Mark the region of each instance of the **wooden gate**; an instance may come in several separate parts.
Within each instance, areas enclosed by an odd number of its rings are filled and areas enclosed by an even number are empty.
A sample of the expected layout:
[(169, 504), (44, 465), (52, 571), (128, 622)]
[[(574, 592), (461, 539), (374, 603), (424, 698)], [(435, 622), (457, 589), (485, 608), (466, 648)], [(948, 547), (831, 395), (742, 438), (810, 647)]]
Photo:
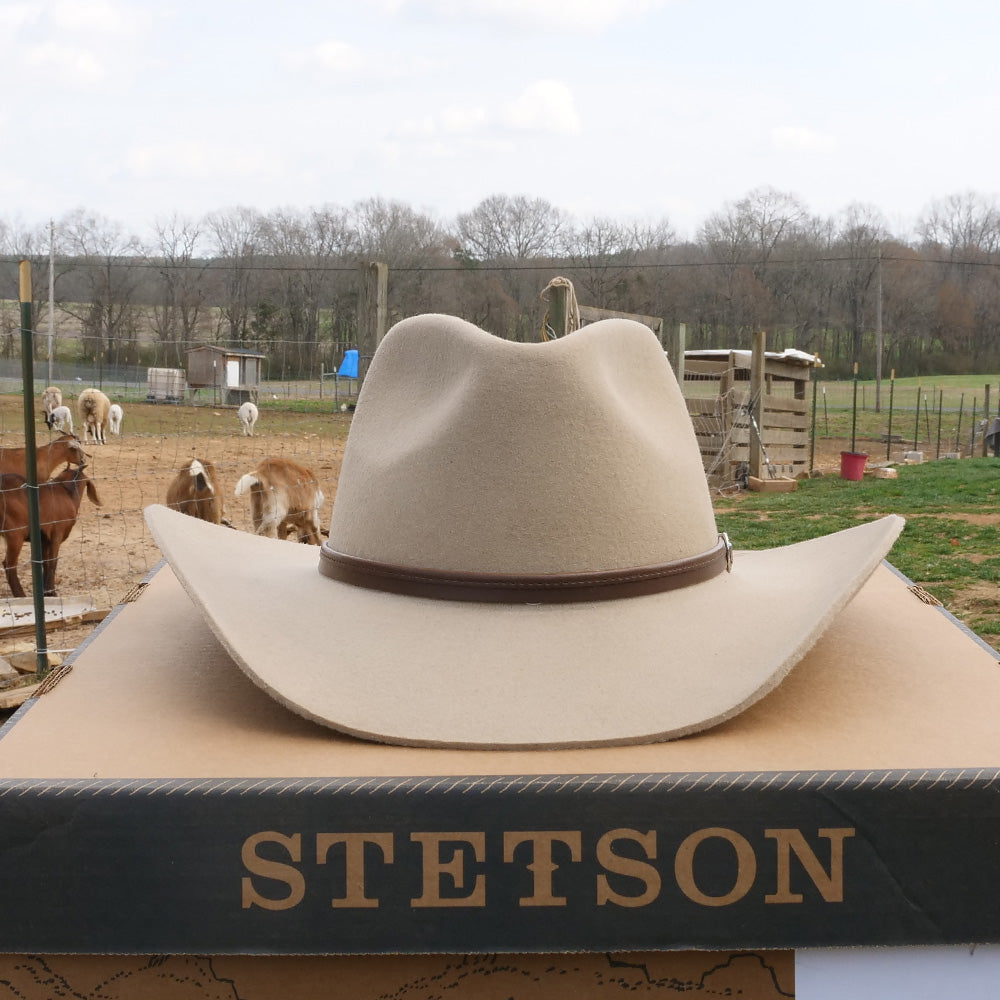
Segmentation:
[[(797, 354), (765, 354), (760, 404), (755, 411), (751, 377), (754, 356), (748, 351), (686, 352), (684, 374), (684, 390), (687, 406), (698, 438), (704, 466), (713, 486), (740, 481), (758, 459), (761, 478), (795, 477), (810, 470), (810, 408), (806, 391), (815, 362)], [(756, 411), (760, 440), (752, 418)]]

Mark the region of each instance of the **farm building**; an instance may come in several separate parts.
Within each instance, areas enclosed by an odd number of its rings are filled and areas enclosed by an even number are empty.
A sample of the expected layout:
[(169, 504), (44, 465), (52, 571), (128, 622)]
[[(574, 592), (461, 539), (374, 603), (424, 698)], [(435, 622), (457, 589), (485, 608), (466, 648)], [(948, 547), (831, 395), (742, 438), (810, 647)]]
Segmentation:
[(247, 400), (257, 402), (263, 362), (265, 355), (244, 349), (206, 345), (190, 349), (187, 354), (187, 380), (192, 391), (207, 388), (214, 390), (214, 401), (224, 405), (238, 405)]
[[(753, 352), (745, 350), (685, 351), (683, 391), (698, 439), (706, 472), (714, 485), (741, 481), (752, 462), (751, 449), (760, 445), (759, 460), (765, 478), (794, 477), (810, 470), (811, 404), (806, 395), (812, 369), (822, 365), (818, 357), (792, 349), (779, 352), (765, 352), (760, 375), (760, 389), (752, 388)], [(754, 426), (753, 412), (758, 412), (758, 426)]]

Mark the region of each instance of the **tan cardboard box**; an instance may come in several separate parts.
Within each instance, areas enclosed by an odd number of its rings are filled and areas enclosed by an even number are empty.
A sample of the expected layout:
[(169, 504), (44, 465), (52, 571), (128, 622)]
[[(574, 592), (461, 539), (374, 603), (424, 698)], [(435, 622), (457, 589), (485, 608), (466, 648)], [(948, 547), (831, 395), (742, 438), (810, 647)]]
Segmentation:
[[(1000, 885), (994, 857), (1000, 826), (1000, 675), (995, 654), (884, 564), (780, 688), (739, 717), (702, 735), (649, 746), (563, 751), (455, 751), (382, 746), (339, 736), (290, 713), (254, 687), (229, 660), (166, 567), (157, 571), (136, 603), (121, 607), (53, 685), (0, 729), (0, 982), (60, 975), (73, 984), (118, 969), (122, 976), (243, 978), (265, 997), (264, 979), (346, 975), (352, 969), (401, 989), (422, 979), (500, 984), (498, 996), (514, 995), (509, 982), (569, 975), (573, 996), (590, 996), (583, 984), (624, 977), (640, 991), (723, 979), (735, 969), (791, 992), (791, 948), (821, 946), (992, 942), (1000, 940)], [(761, 628), (781, 628), (780, 609)], [(371, 995), (397, 995), (383, 983)]]

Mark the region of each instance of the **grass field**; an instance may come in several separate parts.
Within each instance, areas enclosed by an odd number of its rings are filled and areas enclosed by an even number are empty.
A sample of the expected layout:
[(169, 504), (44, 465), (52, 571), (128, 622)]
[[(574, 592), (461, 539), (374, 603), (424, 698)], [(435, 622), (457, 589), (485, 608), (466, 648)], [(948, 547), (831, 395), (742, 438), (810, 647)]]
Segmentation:
[(859, 483), (831, 476), (800, 481), (797, 491), (782, 494), (746, 493), (716, 499), (716, 512), (720, 529), (728, 532), (736, 548), (767, 548), (819, 536), (894, 512), (907, 518), (907, 525), (888, 558), (892, 564), (939, 600), (983, 638), (1000, 650), (1000, 459), (976, 458), (958, 461), (950, 460), (898, 467), (898, 479), (865, 478)]
[(858, 381), (856, 397), (854, 381), (816, 382), (815, 419), (817, 435), (834, 437), (850, 437), (853, 431), (858, 438), (873, 440), (889, 434), (914, 447), (931, 445), (935, 454), (939, 444), (941, 452), (962, 451), (969, 455), (974, 427), (984, 416), (989, 386), (989, 414), (996, 417), (1000, 403), (1000, 375), (955, 375), (930, 378), (909, 378), (883, 381), (876, 410), (876, 387), (873, 381)]

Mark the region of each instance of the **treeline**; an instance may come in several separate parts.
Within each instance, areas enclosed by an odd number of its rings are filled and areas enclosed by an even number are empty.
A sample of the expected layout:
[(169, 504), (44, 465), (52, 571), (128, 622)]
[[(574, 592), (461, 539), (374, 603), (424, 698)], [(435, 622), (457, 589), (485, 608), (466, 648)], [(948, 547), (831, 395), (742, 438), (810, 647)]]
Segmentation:
[[(763, 187), (709, 215), (693, 240), (678, 240), (668, 218), (639, 223), (606, 218), (579, 221), (543, 199), (493, 195), (445, 224), (402, 203), (373, 198), (351, 206), (264, 212), (240, 206), (198, 218), (158, 220), (144, 239), (114, 221), (79, 210), (37, 228), (0, 219), (0, 264), (10, 300), (16, 296), (18, 259), (31, 260), (35, 324), (43, 329), (49, 301), (50, 260), (60, 339), (74, 338), (80, 359), (139, 364), (151, 350), (161, 363), (183, 366), (186, 348), (202, 341), (258, 350), (271, 357), (293, 345), (296, 370), (312, 375), (322, 363), (336, 364), (345, 348), (356, 345), (361, 267), (374, 260), (389, 266), (389, 321), (428, 310), (458, 314), (501, 337), (538, 341), (546, 307), (539, 294), (556, 274), (572, 279), (582, 305), (662, 317), (666, 325), (686, 324), (688, 348), (749, 348), (754, 331), (767, 330), (769, 348), (793, 347), (822, 356), (829, 376), (874, 372), (877, 346), (881, 344), (882, 368), (902, 374), (1000, 371), (1000, 211), (993, 201), (971, 192), (932, 202), (908, 236), (893, 234), (877, 209), (854, 204), (832, 219), (815, 216), (794, 196)], [(18, 310), (0, 312), (0, 350), (9, 355), (18, 351)]]

